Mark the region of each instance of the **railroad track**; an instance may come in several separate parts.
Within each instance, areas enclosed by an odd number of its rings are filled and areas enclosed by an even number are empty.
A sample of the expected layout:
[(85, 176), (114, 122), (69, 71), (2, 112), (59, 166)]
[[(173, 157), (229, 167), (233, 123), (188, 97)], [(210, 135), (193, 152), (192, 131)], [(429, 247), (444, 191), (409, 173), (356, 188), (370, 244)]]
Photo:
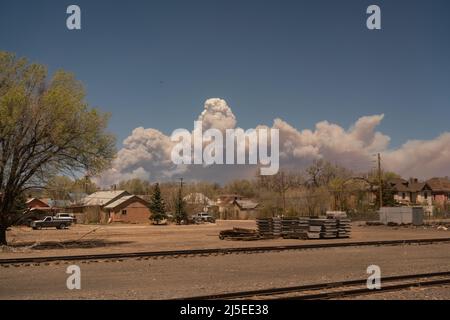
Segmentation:
[(314, 249), (338, 248), (351, 247), (378, 246), (421, 245), (426, 245), (438, 243), (450, 243), (450, 238), (419, 239), (397, 240), (378, 241), (319, 243), (282, 246), (268, 246), (252, 247), (230, 248), (197, 249), (189, 250), (158, 251), (144, 252), (113, 253), (105, 254), (72, 255), (64, 256), (30, 257), (22, 258), (0, 259), (0, 265), (4, 266), (11, 265), (29, 264), (38, 265), (41, 263), (47, 263), (61, 261), (78, 261), (115, 260), (149, 258), (162, 258), (166, 257), (171, 258), (230, 254), (237, 254), (242, 253), (247, 254), (254, 253), (273, 252)]
[(200, 296), (183, 298), (178, 300), (237, 300), (241, 299), (256, 300), (320, 300), (342, 298), (381, 293), (382, 292), (397, 291), (414, 287), (426, 287), (450, 284), (450, 272), (438, 272), (432, 273), (404, 275), (385, 277), (381, 277), (381, 289), (367, 289), (367, 279), (354, 280), (316, 284), (288, 287), (266, 289)]

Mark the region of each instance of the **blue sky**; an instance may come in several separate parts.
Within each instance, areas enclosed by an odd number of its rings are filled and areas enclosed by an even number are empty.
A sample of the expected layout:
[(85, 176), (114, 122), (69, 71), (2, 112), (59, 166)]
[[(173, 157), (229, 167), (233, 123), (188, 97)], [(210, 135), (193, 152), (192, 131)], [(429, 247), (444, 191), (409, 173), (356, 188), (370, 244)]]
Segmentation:
[[(430, 139), (449, 129), (450, 109), (450, 2), (446, 0), (416, 1), (346, 0), (340, 1), (208, 0), (120, 1), (0, 0), (0, 50), (11, 51), (46, 65), (51, 72), (59, 68), (72, 71), (86, 85), (89, 103), (113, 114), (109, 128), (117, 135), (119, 144), (135, 127), (156, 128), (169, 135), (175, 128), (192, 128), (194, 120), (202, 110), (206, 98), (219, 97), (227, 100), (242, 128), (252, 128), (259, 124), (271, 125), (274, 118), (280, 117), (300, 129), (313, 128), (318, 121), (325, 120), (347, 127), (361, 116), (384, 113), (385, 117), (379, 129), (392, 138), (391, 146), (396, 147), (410, 139)], [(82, 11), (82, 31), (70, 31), (65, 28), (66, 9), (69, 4), (78, 4)], [(366, 8), (372, 3), (382, 8), (382, 31), (369, 31), (366, 27)]]

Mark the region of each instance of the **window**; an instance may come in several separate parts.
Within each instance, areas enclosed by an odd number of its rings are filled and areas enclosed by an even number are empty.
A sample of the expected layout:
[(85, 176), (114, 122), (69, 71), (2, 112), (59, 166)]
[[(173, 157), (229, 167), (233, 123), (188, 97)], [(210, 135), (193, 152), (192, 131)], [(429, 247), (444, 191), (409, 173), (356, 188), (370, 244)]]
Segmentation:
[(424, 194), (424, 199), (427, 200), (428, 198), (428, 194), (426, 191)]
[(126, 215), (127, 214), (127, 210), (122, 210), (121, 213), (122, 215)]
[(402, 199), (405, 199), (406, 197), (406, 193), (403, 192), (402, 195)]

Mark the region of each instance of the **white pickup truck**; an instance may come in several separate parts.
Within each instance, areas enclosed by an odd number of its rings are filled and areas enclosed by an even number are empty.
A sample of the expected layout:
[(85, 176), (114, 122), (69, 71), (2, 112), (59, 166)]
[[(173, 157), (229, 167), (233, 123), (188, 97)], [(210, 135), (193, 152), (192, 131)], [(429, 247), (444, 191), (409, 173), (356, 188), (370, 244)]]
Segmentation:
[(64, 220), (68, 220), (75, 224), (76, 222), (77, 224), (77, 220), (74, 214), (70, 213), (57, 213), (54, 217), (54, 218)]

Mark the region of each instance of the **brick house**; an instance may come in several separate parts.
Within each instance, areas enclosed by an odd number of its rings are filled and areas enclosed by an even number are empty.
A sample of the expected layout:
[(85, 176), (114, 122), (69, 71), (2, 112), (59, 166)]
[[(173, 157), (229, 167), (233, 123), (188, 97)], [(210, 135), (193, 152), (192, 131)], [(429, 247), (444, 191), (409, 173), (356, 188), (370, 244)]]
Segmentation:
[(114, 190), (112, 191), (99, 191), (87, 196), (78, 205), (70, 207), (70, 211), (74, 213), (79, 221), (83, 223), (110, 223), (114, 222), (133, 223), (145, 223), (149, 221), (150, 214), (150, 210), (147, 208), (148, 202), (140, 197), (131, 194), (123, 190)]
[(391, 179), (389, 182), (394, 192), (394, 199), (398, 202), (405, 205), (416, 204), (421, 204), (430, 206), (434, 204), (444, 205), (450, 201), (450, 179), (446, 178), (433, 178), (423, 182), (419, 182), (418, 179), (412, 178), (408, 180), (402, 179)]
[(110, 203), (103, 207), (103, 210), (108, 213), (109, 217), (109, 222), (137, 223), (147, 223), (151, 215), (151, 212), (148, 206), (149, 203), (143, 199), (135, 195), (127, 195), (129, 196), (124, 196)]

